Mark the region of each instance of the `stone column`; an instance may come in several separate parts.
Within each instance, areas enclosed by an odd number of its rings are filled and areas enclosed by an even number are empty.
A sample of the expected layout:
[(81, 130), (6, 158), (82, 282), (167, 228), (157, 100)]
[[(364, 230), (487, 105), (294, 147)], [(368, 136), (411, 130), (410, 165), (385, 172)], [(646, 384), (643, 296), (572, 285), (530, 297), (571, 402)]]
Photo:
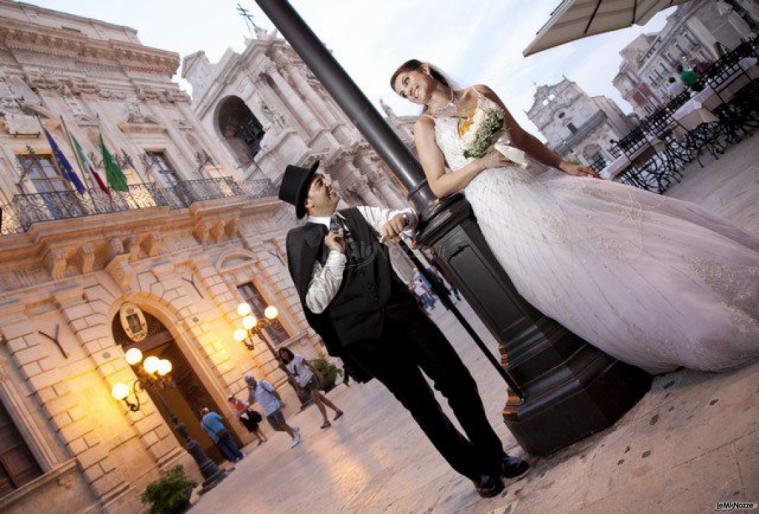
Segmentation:
[(327, 107), (323, 99), (315, 92), (298, 66), (284, 55), (278, 54), (274, 62), (283, 67), (292, 80), (293, 86), (304, 98), (308, 107), (315, 117), (322, 119), (329, 128), (335, 125), (338, 122)]
[(359, 168), (368, 178), (371, 184), (377, 191), (380, 195), (384, 205), (392, 209), (401, 209), (408, 206), (393, 188), (390, 182), (390, 180), (382, 166), (380, 159), (367, 147), (365, 148), (361, 147), (357, 159)]
[(281, 93), (280, 97), (283, 101), (291, 104), (293, 114), (301, 120), (310, 136), (314, 135), (322, 128), (319, 122), (314, 116), (306, 104), (302, 102), (297, 94), (281, 75), (272, 61), (269, 61), (264, 67), (262, 73), (269, 77), (279, 89)]
[(349, 162), (344, 165), (348, 173), (345, 184), (346, 189), (353, 192), (359, 196), (367, 206), (385, 207), (386, 203), (376, 196), (369, 185), (369, 180), (354, 164)]

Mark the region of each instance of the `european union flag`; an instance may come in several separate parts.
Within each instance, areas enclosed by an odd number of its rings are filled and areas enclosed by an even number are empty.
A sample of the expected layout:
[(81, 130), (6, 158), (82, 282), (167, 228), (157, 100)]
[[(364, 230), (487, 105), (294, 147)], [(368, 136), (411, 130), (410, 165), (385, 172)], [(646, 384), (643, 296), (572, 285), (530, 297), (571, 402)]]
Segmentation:
[(85, 188), (83, 184), (67, 159), (47, 129), (43, 127), (46, 136), (53, 154), (53, 155), (57, 162), (59, 167), (63, 172), (65, 178), (69, 180), (80, 194), (85, 194)]

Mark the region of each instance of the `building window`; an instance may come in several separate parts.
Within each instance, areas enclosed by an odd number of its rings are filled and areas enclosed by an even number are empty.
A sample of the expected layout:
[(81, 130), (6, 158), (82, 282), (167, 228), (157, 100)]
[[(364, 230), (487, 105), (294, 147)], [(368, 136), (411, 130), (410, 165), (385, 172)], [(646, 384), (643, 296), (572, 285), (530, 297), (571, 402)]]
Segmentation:
[(157, 173), (162, 184), (167, 187), (174, 187), (180, 180), (180, 179), (174, 168), (170, 165), (169, 161), (164, 152), (160, 151), (145, 151), (147, 158), (149, 167)]
[(564, 112), (560, 112), (557, 117), (560, 119), (564, 117), (565, 115), (565, 113)]
[(567, 124), (567, 127), (570, 131), (573, 134), (577, 132), (577, 129), (574, 124), (570, 122), (570, 123)]
[(41, 475), (42, 471), (12, 420), (4, 405), (0, 401), (0, 497), (4, 496)]
[(698, 46), (698, 43), (695, 38), (691, 33), (686, 31), (683, 35), (688, 42), (695, 47), (696, 46)]
[[(265, 131), (262, 124), (256, 117), (242, 99), (236, 96), (231, 96), (226, 98), (219, 103), (217, 123), (219, 131), (228, 145), (234, 156), (241, 165), (246, 166), (251, 163), (260, 150)], [(265, 103), (260, 105), (266, 110)]]
[(40, 193), (46, 193), (64, 191), (69, 191), (68, 181), (62, 177), (51, 155), (36, 155), (26, 154), (17, 156), (17, 157), (24, 171), (26, 177), (30, 179), (36, 191)]
[[(236, 287), (243, 298), (251, 307), (254, 315), (258, 318), (263, 318), (265, 309), (267, 304), (263, 297), (253, 283), (249, 282)], [(266, 330), (267, 334), (274, 343), (280, 344), (290, 337), (279, 322)]]

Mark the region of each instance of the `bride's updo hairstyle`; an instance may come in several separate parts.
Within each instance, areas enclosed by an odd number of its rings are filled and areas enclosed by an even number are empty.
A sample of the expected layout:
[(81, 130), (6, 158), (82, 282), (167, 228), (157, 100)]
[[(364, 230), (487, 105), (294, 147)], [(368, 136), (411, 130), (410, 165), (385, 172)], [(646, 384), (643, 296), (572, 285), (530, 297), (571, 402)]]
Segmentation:
[[(424, 63), (416, 59), (410, 59), (399, 66), (390, 78), (390, 83), (391, 89), (395, 91), (395, 86), (394, 88), (395, 81), (398, 75), (403, 72), (416, 71), (420, 71)], [(430, 69), (430, 76), (447, 87), (450, 87), (449, 83), (442, 73), (431, 65), (427, 63)]]

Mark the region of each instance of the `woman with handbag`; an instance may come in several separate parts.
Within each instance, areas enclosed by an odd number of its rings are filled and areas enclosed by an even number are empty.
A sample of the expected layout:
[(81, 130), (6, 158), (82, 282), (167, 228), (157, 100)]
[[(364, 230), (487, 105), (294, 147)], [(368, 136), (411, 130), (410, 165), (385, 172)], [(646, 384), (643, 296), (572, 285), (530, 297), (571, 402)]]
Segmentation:
[(239, 449), (236, 443), (228, 430), (223, 423), (223, 418), (217, 413), (205, 407), (201, 411), (201, 417), (200, 425), (202, 430), (206, 432), (219, 449), (226, 459), (232, 463), (235, 463), (243, 459), (244, 455)]
[(249, 432), (254, 434), (258, 440), (258, 446), (269, 440), (261, 430), (259, 424), (263, 419), (260, 413), (250, 407), (249, 403), (244, 400), (238, 399), (233, 395), (229, 395), (228, 400), (241, 424), (246, 427)]
[(334, 421), (338, 419), (343, 415), (343, 411), (328, 399), (324, 394), (319, 391), (319, 374), (309, 362), (300, 355), (296, 355), (286, 347), (279, 350), (279, 357), (285, 365), (288, 371), (295, 379), (300, 387), (310, 394), (312, 399), (319, 410), (323, 418), (323, 423), (320, 428), (323, 429), (329, 428), (331, 424), (327, 417), (325, 405), (335, 411)]

